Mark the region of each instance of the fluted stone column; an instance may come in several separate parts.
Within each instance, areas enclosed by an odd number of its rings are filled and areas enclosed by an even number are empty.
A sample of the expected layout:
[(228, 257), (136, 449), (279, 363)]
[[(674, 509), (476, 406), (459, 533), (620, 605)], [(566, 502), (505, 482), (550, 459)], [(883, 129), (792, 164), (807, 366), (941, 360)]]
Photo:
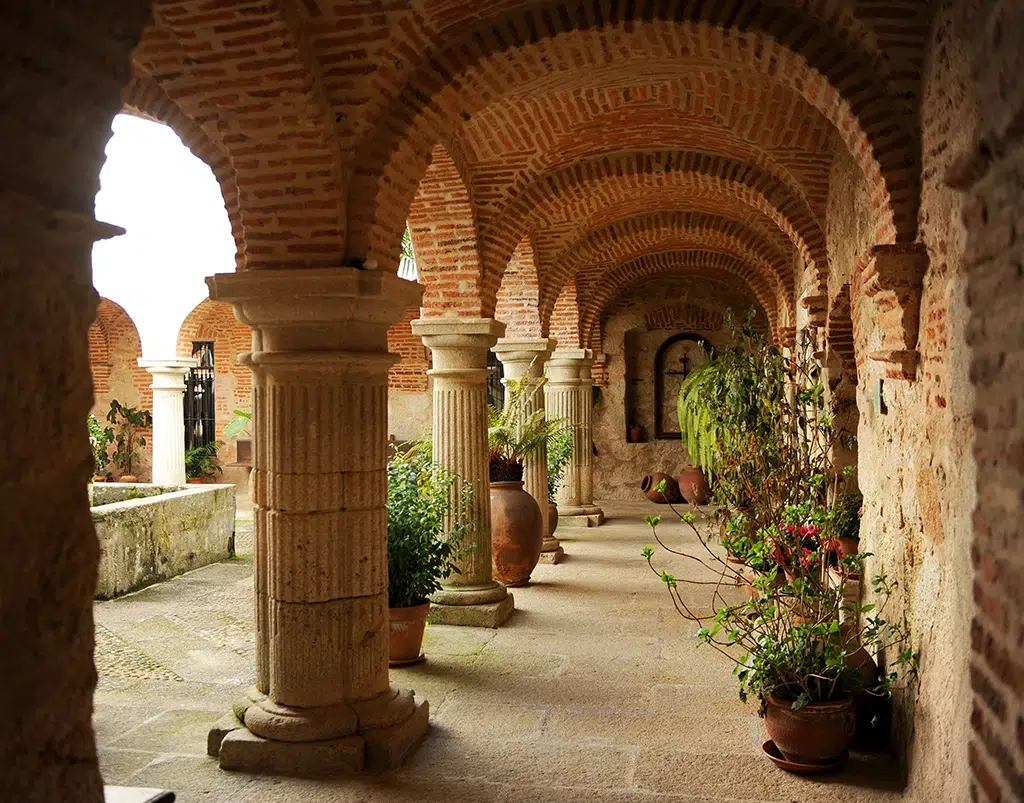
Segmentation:
[(412, 322), (412, 329), (432, 352), (433, 368), (428, 372), (433, 380), (433, 460), (472, 484), (472, 499), (454, 499), (456, 507), (469, 506), (476, 512), (476, 524), (466, 537), (472, 548), (459, 563), (461, 573), (446, 578), (443, 589), (431, 598), (430, 623), (496, 627), (508, 618), (514, 607), (513, 598), (502, 585), (493, 579), (490, 516), (486, 397), (487, 353), (504, 331), (504, 325), (492, 319), (457, 319), (422, 319)]
[(184, 378), (189, 369), (197, 365), (197, 360), (190, 358), (162, 359), (139, 359), (137, 363), (153, 376), (153, 382), (150, 386), (153, 392), (152, 473), (152, 483), (160, 485), (184, 485), (186, 481), (184, 454), (184, 414), (183, 399), (185, 388)]
[[(555, 346), (555, 341), (547, 338), (525, 339), (512, 339), (502, 338), (492, 350), (502, 363), (505, 379), (519, 380), (528, 376), (530, 390), (535, 389), (544, 375), (545, 364)], [(547, 452), (546, 447), (524, 461), (524, 488), (537, 502), (542, 514), (543, 542), (540, 560), (545, 563), (558, 564), (564, 556), (564, 551), (558, 539), (548, 530), (548, 487)], [(538, 410), (545, 410), (545, 392), (541, 391), (532, 393), (523, 414), (531, 415)]]
[(557, 495), (560, 526), (590, 527), (602, 525), (604, 518), (602, 510), (593, 504), (592, 421), (592, 351), (588, 349), (561, 349), (555, 351), (548, 362), (548, 381), (545, 387), (547, 408), (551, 416), (567, 419), (573, 431), (573, 451), (564, 473)]
[(251, 272), (209, 278), (212, 299), (233, 303), (237, 318), (254, 328), (253, 351), (240, 357), (254, 372), (256, 450), (253, 473), (257, 638), (257, 683), (228, 719), (211, 732), (209, 748), (225, 769), (291, 774), (328, 773), (383, 769), (397, 764), (427, 729), (428, 706), (408, 692), (389, 686), (386, 533), (387, 370), (397, 358), (387, 353), (386, 330), (420, 300), (421, 286), (379, 272), (342, 268)]

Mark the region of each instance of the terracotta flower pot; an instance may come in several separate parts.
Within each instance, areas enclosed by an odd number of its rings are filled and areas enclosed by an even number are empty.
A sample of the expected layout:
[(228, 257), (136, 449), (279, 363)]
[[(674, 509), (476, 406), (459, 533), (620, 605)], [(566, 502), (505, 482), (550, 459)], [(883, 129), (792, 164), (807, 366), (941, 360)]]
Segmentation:
[(706, 505), (710, 499), (710, 489), (709, 484), (702, 470), (698, 467), (688, 466), (680, 475), (677, 482), (680, 494), (688, 502), (698, 505)]
[[(678, 503), (682, 501), (677, 482), (673, 477), (660, 472), (644, 475), (640, 486), (641, 490), (649, 500), (657, 504)], [(656, 490), (663, 479), (665, 482), (664, 491), (660, 492)]]
[(842, 557), (850, 557), (858, 554), (859, 548), (859, 539), (844, 536), (837, 539), (839, 543), (839, 551)]
[(389, 665), (396, 666), (411, 664), (423, 660), (424, 656), (421, 650), (427, 617), (430, 606), (429, 601), (417, 606), (400, 608), (389, 608), (390, 629), (389, 644)]
[(768, 734), (784, 757), (790, 761), (802, 764), (831, 764), (840, 758), (854, 736), (856, 725), (855, 703), (853, 697), (826, 703), (813, 703), (796, 710), (791, 709), (791, 702), (769, 696), (766, 701), (765, 724)]
[(136, 483), (138, 478), (134, 475), (128, 474), (122, 474), (118, 481), (122, 483)]
[(490, 484), (492, 559), (494, 578), (505, 585), (513, 587), (525, 585), (539, 560), (542, 546), (543, 530), (540, 509), (533, 497), (524, 490), (522, 481), (512, 482), (494, 482)]
[(646, 442), (646, 429), (641, 425), (631, 425), (628, 429), (628, 441), (634, 443)]
[(549, 534), (553, 534), (557, 527), (559, 519), (557, 504), (549, 502), (547, 511), (548, 519), (548, 528)]
[(186, 484), (204, 484), (204, 479), (202, 478), (186, 478)]

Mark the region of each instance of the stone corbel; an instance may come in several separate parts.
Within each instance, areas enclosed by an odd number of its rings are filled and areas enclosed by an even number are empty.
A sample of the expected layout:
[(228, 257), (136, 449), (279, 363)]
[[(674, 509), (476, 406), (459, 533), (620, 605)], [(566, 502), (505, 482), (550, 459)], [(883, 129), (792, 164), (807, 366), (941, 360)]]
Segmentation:
[(919, 331), (922, 284), (928, 265), (927, 251), (922, 244), (904, 245), (877, 245), (870, 250), (870, 258), (861, 277), (861, 291), (873, 304), (873, 322), (881, 334), (881, 349), (868, 353), (868, 358), (885, 364), (887, 378), (911, 380), (915, 379), (919, 355), (916, 347)]

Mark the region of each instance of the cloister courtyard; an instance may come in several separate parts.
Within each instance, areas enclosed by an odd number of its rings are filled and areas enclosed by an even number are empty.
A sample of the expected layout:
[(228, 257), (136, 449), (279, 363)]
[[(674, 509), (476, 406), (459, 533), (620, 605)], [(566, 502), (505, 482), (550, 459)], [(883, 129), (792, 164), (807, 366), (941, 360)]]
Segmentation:
[(659, 509), (646, 501), (607, 506), (608, 523), (562, 539), (569, 556), (562, 564), (537, 567), (534, 584), (515, 590), (517, 611), (502, 629), (429, 626), (425, 643), (426, 663), (392, 671), (392, 680), (431, 701), (431, 729), (403, 767), (376, 778), (288, 779), (224, 772), (206, 752), (208, 731), (253, 681), (253, 614), (251, 541), (244, 520), (239, 522), (238, 557), (96, 607), (98, 684), (95, 721), (102, 770), (107, 783), (173, 789), (180, 803), (295, 801), (354, 803), (474, 800), (487, 802), (560, 801), (703, 803), (877, 802), (903, 800), (900, 768), (878, 747), (855, 756), (841, 773), (807, 779), (778, 772), (761, 754), (765, 731), (753, 707), (738, 702), (727, 661), (707, 647), (698, 648), (693, 627), (678, 616), (658, 579), (650, 575), (639, 552), (652, 538), (643, 517)]

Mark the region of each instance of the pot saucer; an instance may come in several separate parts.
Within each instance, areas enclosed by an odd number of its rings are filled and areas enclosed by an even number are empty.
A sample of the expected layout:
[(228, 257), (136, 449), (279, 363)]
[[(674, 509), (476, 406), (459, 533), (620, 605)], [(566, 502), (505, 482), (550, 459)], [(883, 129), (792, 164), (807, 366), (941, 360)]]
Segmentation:
[(769, 739), (763, 743), (762, 750), (775, 764), (784, 770), (796, 774), (806, 775), (823, 774), (837, 770), (845, 763), (849, 756), (848, 751), (844, 750), (842, 754), (834, 761), (826, 764), (804, 764), (786, 760), (776, 746), (773, 740)]
[(401, 667), (415, 664), (425, 660), (425, 654), (422, 651), (416, 658), (397, 660), (389, 660), (389, 667)]

